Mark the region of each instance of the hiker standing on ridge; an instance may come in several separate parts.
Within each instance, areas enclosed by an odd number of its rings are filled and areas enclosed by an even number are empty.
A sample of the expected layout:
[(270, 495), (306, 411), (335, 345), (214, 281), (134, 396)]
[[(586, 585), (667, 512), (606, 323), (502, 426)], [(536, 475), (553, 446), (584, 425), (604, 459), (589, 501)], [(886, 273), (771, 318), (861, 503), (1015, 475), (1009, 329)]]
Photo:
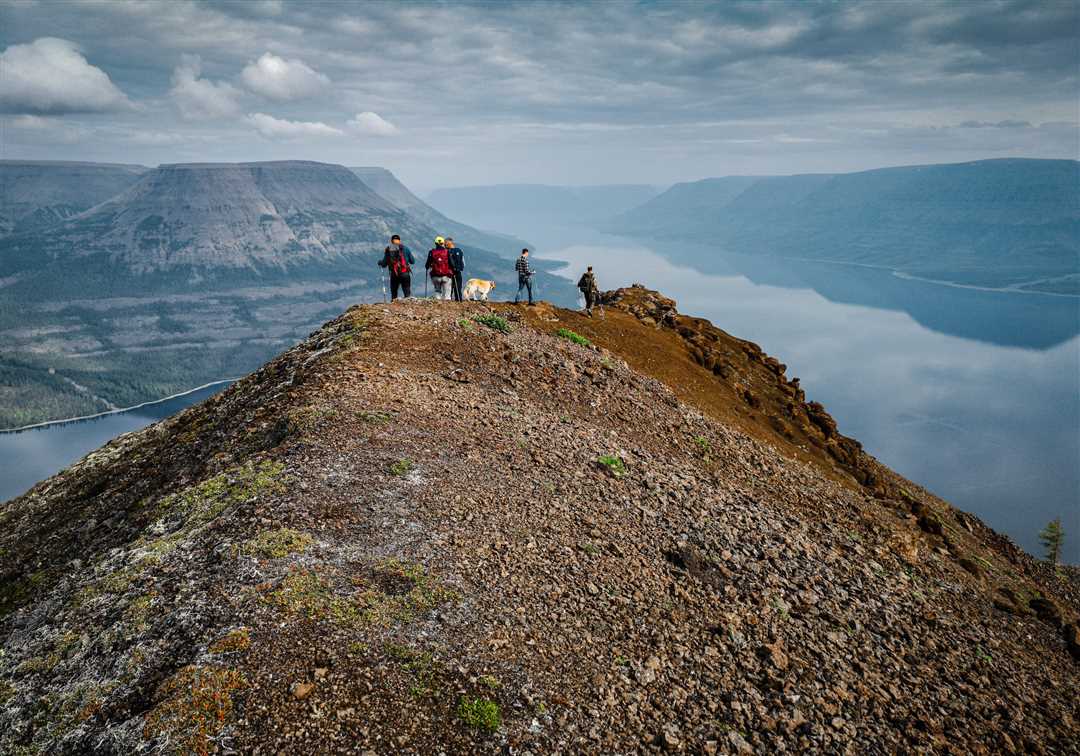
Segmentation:
[(528, 304), (533, 306), (533, 290), (532, 279), (534, 272), (529, 263), (529, 250), (525, 247), (516, 262), (515, 268), (518, 275), (518, 290), (514, 300), (516, 305), (519, 301), (523, 287), (528, 289)]
[(584, 297), (586, 308), (586, 312), (591, 318), (593, 307), (599, 302), (599, 292), (593, 272), (592, 266), (588, 266), (587, 271), (582, 275), (577, 284), (577, 288), (581, 291)]
[(439, 236), (435, 238), (435, 247), (429, 251), (425, 266), (431, 276), (436, 299), (447, 300), (451, 299), (451, 285), (453, 273), (450, 263), (449, 252), (446, 248), (444, 238)]
[(445, 241), (449, 256), (450, 263), (452, 271), (452, 292), (454, 301), (463, 301), (463, 282), (464, 260), (463, 251), (456, 247), (453, 239), (448, 237)]
[(410, 250), (402, 244), (399, 235), (395, 234), (391, 237), (390, 244), (384, 249), (384, 257), (377, 263), (381, 267), (388, 268), (390, 273), (391, 301), (395, 300), (398, 296), (399, 286), (404, 297), (408, 299), (411, 295), (411, 266), (415, 264), (415, 260)]

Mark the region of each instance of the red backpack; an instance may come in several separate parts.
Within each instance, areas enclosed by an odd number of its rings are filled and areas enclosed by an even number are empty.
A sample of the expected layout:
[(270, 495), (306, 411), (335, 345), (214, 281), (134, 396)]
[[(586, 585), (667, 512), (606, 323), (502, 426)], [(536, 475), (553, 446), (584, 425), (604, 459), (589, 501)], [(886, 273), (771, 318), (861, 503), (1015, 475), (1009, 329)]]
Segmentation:
[(403, 276), (409, 274), (410, 270), (403, 248), (399, 248), (396, 259), (391, 261), (391, 270), (395, 276)]
[(449, 262), (449, 258), (448, 251), (444, 248), (437, 247), (430, 252), (431, 261), (430, 272), (432, 276), (444, 277), (448, 277), (452, 276), (452, 271)]

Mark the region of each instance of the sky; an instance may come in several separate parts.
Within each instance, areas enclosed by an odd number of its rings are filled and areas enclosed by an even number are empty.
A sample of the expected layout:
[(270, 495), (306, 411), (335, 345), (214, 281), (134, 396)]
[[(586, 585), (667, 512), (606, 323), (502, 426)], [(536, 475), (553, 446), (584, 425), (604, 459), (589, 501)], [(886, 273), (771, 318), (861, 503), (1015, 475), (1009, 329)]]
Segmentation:
[(510, 183), (671, 183), (713, 176), (850, 171), (892, 165), (951, 162), (1000, 157), (1080, 158), (1080, 3), (1071, 0), (950, 2), (640, 2), (542, 3), (292, 2), (288, 0), (148, 1), (0, 0), (0, 157), (138, 163), (299, 159), (387, 167), (418, 192), (450, 186)]

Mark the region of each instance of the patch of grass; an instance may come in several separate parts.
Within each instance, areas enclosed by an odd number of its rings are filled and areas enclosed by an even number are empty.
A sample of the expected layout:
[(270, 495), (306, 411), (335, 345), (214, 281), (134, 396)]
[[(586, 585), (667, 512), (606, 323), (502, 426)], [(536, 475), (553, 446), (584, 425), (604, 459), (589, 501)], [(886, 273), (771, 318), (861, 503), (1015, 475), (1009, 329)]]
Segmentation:
[(491, 675), (481, 675), (477, 681), (480, 685), (491, 690), (496, 690), (502, 687), (501, 682), (495, 677)]
[(508, 321), (502, 317), (492, 313), (480, 314), (474, 316), (473, 320), (478, 323), (487, 327), (505, 334), (509, 334), (512, 329)]
[(405, 475), (413, 469), (414, 465), (413, 461), (408, 458), (403, 458), (391, 464), (389, 468), (390, 473), (395, 476), (401, 476)]
[(592, 345), (592, 342), (587, 338), (569, 329), (562, 327), (557, 330), (556, 335), (560, 337), (568, 340), (576, 344), (587, 347)]
[(441, 666), (429, 651), (421, 651), (397, 644), (387, 644), (386, 649), (389, 656), (415, 675), (415, 682), (410, 688), (410, 692), (415, 698), (420, 698), (434, 694), (438, 675), (441, 671)]
[(711, 444), (706, 437), (699, 435), (694, 438), (693, 441), (698, 450), (702, 456), (707, 458), (712, 453)]
[(600, 549), (594, 544), (590, 542), (584, 542), (581, 547), (584, 552), (591, 556), (594, 556), (600, 552)]
[(459, 327), (468, 332), (474, 332), (475, 328), (474, 329), (473, 321), (468, 318), (459, 318), (457, 322)]
[(211, 643), (208, 647), (209, 654), (219, 654), (239, 652), (247, 650), (250, 646), (250, 636), (248, 628), (244, 627), (233, 630)]
[(601, 455), (597, 460), (598, 463), (608, 468), (616, 478), (622, 477), (626, 472), (626, 466), (622, 459), (617, 456), (611, 455)]
[(145, 718), (144, 737), (151, 739), (161, 738), (177, 751), (205, 756), (218, 750), (213, 740), (230, 720), (234, 709), (233, 695), (247, 685), (243, 677), (237, 670), (195, 666), (187, 666), (168, 679), (158, 690), (159, 697), (163, 699)]
[(333, 419), (338, 413), (336, 409), (327, 405), (309, 405), (290, 411), (287, 415), (290, 425), (301, 431), (310, 431), (326, 420)]
[(279, 529), (264, 531), (258, 534), (239, 548), (239, 553), (248, 556), (261, 556), (269, 558), (281, 558), (290, 554), (303, 552), (315, 541), (311, 535), (288, 528)]
[(501, 714), (499, 706), (495, 701), (484, 698), (461, 697), (457, 712), (459, 717), (467, 726), (490, 733), (497, 731), (501, 725)]

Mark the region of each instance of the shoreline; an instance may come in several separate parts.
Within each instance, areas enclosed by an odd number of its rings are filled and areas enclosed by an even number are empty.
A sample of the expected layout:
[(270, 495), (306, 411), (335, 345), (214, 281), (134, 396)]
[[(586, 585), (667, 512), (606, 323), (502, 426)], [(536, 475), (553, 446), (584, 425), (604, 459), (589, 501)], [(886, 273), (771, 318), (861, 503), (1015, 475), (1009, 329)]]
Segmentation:
[(123, 407), (92, 414), (70, 418), (52, 420), (11, 428), (0, 428), (0, 434), (17, 433), (56, 425), (95, 419), (136, 410), (148, 406), (158, 404), (177, 398), (182, 397), (213, 386), (235, 382), (241, 378), (229, 378), (214, 381), (164, 397), (147, 401), (128, 407)]

